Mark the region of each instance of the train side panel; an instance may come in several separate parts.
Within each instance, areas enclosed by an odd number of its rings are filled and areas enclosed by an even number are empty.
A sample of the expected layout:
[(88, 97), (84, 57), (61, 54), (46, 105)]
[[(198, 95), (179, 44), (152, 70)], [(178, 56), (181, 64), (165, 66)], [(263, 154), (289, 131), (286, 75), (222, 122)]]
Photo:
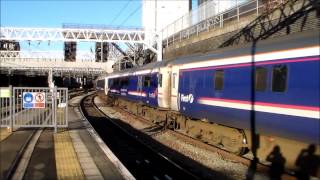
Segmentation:
[(228, 126), (244, 129), (250, 129), (250, 122), (251, 98), (255, 98), (255, 108), (256, 125), (258, 133), (274, 135), (314, 143), (319, 143), (320, 132), (319, 127), (319, 90), (319, 56), (312, 57), (303, 57), (288, 59), (277, 60), (270, 63), (261, 62), (256, 65), (255, 70), (257, 74), (257, 69), (264, 73), (263, 77), (258, 77), (265, 82), (260, 83), (254, 93), (254, 97), (251, 97), (251, 64), (234, 66), (223, 66), (208, 68), (199, 68), (195, 70), (188, 70), (180, 71), (179, 93), (180, 95), (180, 112), (186, 116), (198, 119), (206, 119), (210, 121)]

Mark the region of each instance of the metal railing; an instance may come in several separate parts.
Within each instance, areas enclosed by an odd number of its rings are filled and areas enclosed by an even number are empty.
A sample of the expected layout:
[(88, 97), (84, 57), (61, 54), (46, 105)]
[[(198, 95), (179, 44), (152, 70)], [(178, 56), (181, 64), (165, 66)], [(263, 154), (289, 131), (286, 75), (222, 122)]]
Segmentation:
[(86, 24), (70, 23), (63, 23), (62, 28), (75, 29), (113, 29), (117, 30), (121, 29), (136, 30), (144, 30), (144, 28), (139, 26), (115, 26), (99, 24)]
[[(54, 127), (56, 132), (58, 127), (68, 127), (68, 88), (63, 88), (33, 87), (10, 87), (6, 89), (10, 91), (9, 95), (1, 95), (0, 98), (1, 109), (0, 120), (0, 127), (5, 127), (13, 129), (23, 127)], [(26, 107), (23, 98), (24, 93), (42, 94), (43, 100), (40, 107), (36, 105), (33, 107)]]
[(68, 62), (64, 61), (64, 57), (59, 56), (59, 51), (36, 51), (32, 52), (18, 51), (0, 51), (0, 59), (1, 69), (22, 70), (32, 70), (30, 71), (39, 70), (49, 70), (51, 69), (55, 71), (68, 72), (68, 71), (73, 72), (79, 72), (96, 74), (100, 74), (106, 71), (110, 72), (110, 69), (112, 69), (112, 65), (115, 59), (110, 59), (106, 62), (96, 62), (95, 59), (78, 59), (74, 62)]
[(177, 41), (188, 38), (192, 35), (197, 35), (202, 32), (217, 28), (223, 28), (226, 23), (230, 22), (241, 23), (241, 18), (253, 15), (257, 17), (268, 8), (271, 6), (276, 6), (285, 2), (287, 0), (269, 0), (267, 4), (262, 2), (264, 0), (252, 0), (246, 1), (236, 0), (232, 1), (233, 3), (226, 7), (220, 9), (216, 7), (220, 4), (220, 0), (212, 0), (205, 3), (198, 8), (192, 11), (178, 19), (161, 30), (162, 37), (164, 45), (168, 45)]
[[(54, 59), (64, 59), (64, 52), (62, 51), (0, 51), (0, 57), (5, 58), (18, 58), (16, 57), (27, 59), (49, 59), (47, 58)], [(93, 52), (87, 51), (77, 51), (77, 55), (76, 60), (79, 61), (90, 61), (95, 62), (95, 55)]]

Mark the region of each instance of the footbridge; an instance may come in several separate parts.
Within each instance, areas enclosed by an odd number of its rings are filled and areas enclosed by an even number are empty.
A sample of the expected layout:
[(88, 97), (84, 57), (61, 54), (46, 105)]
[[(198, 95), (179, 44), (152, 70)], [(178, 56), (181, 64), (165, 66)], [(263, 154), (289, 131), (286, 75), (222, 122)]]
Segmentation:
[(24, 71), (41, 72), (45, 72), (52, 71), (58, 73), (69, 73), (82, 75), (86, 74), (97, 75), (111, 71), (111, 67), (116, 60), (111, 60), (107, 62), (95, 62), (94, 55), (86, 54), (84, 53), (80, 53), (80, 58), (77, 59), (76, 62), (65, 62), (62, 52), (52, 51), (37, 51), (33, 52), (23, 51), (0, 51), (1, 65), (1, 71), (7, 71), (12, 72), (13, 70)]

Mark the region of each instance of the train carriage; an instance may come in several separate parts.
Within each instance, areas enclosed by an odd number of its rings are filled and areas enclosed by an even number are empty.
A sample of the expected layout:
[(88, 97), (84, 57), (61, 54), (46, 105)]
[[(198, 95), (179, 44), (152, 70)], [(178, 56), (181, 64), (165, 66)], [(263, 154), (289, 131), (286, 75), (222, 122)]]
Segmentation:
[[(252, 50), (250, 46), (233, 50), (227, 50), (195, 60), (191, 59), (187, 61), (183, 59), (174, 62), (172, 68), (179, 69), (179, 76), (177, 106), (179, 111), (186, 116), (198, 119), (204, 119), (228, 126), (236, 127), (240, 129), (250, 129), (250, 110), (255, 110), (256, 121), (258, 133), (269, 134), (294, 139), (311, 143), (317, 143), (320, 141), (319, 118), (320, 91), (319, 84), (319, 46), (315, 45), (317, 40), (311, 38), (307, 39), (309, 35), (305, 35), (296, 39), (290, 38), (291, 43), (285, 42), (275, 43), (273, 39), (272, 44), (264, 42), (262, 47), (267, 48), (267, 52), (262, 48), (257, 48), (255, 55), (249, 55)], [(295, 46), (302, 41), (305, 43), (304, 47), (298, 48)], [(251, 71), (255, 72), (255, 80), (251, 83)], [(251, 89), (253, 83), (255, 87)], [(172, 110), (177, 110), (173, 106)]]
[(115, 102), (132, 112), (154, 122), (162, 123), (169, 127), (210, 144), (221, 146), (231, 152), (242, 154), (251, 146), (251, 126), (250, 121), (253, 114), (255, 121), (255, 127), (259, 137), (260, 145), (258, 151), (258, 157), (263, 161), (274, 146), (279, 145), (287, 160), (287, 167), (293, 167), (295, 159), (301, 150), (312, 143), (319, 147), (320, 137), (320, 62), (318, 34), (311, 31), (278, 38), (265, 40), (245, 45), (220, 49), (205, 55), (196, 55), (163, 62), (152, 63), (143, 67), (135, 68), (125, 71), (112, 74), (106, 77), (106, 93), (118, 97)]
[[(131, 101), (144, 103), (152, 107), (158, 107), (169, 108), (168, 102), (166, 102), (168, 93), (167, 89), (160, 87), (158, 82), (160, 77), (162, 81), (169, 81), (168, 73), (162, 76), (163, 75), (159, 73), (160, 69), (164, 72), (166, 71), (165, 62), (152, 63), (144, 67), (131, 69), (120, 73), (120, 72), (115, 73), (108, 76), (108, 84), (109, 88), (108, 93), (113, 96), (120, 97), (124, 98)], [(161, 102), (159, 107), (158, 102)], [(160, 96), (157, 94), (160, 93)]]

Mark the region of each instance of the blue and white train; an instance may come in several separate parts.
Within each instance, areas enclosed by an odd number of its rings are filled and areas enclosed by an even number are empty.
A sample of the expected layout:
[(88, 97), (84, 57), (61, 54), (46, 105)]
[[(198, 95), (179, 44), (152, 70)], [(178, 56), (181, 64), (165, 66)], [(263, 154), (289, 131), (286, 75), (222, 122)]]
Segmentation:
[(250, 44), (220, 49), (205, 55), (198, 55), (149, 64), (143, 67), (136, 68), (107, 75), (100, 81), (105, 81), (103, 89), (105, 94), (115, 99), (115, 103), (135, 113), (155, 122), (167, 124), (184, 133), (208, 143), (222, 146), (232, 152), (242, 153), (251, 146), (250, 118), (252, 109), (255, 120), (256, 130), (260, 137), (260, 146), (258, 150), (258, 156), (262, 162), (275, 145), (279, 145), (287, 161), (287, 166), (292, 168), (299, 152), (310, 144), (316, 144), (319, 148), (320, 136), (320, 57), (319, 34), (315, 32), (305, 32), (279, 38), (260, 41), (254, 46)]

